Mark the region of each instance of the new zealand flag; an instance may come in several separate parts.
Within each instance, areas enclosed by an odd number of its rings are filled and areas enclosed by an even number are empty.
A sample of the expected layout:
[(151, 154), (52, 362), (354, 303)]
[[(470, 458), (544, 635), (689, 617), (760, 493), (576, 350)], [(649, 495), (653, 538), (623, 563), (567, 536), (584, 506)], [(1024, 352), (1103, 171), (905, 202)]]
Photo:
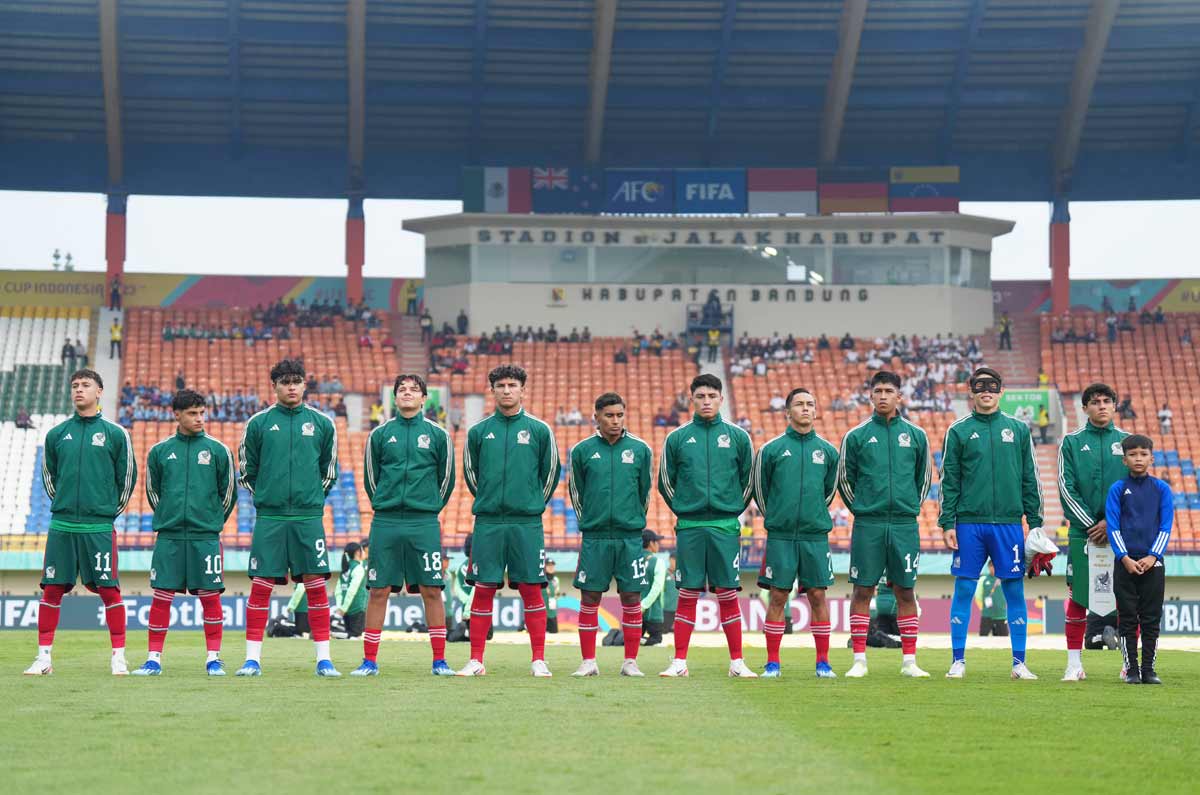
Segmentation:
[(534, 213), (559, 214), (598, 214), (603, 206), (602, 173), (585, 168), (551, 167), (533, 167), (531, 171), (532, 177), (532, 205)]

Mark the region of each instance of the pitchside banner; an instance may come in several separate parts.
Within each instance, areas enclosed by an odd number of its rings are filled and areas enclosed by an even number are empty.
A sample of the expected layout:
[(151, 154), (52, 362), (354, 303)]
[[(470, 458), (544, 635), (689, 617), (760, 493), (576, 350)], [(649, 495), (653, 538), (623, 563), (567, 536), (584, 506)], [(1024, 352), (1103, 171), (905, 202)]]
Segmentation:
[[(1159, 633), (1167, 635), (1200, 635), (1200, 601), (1188, 600), (1169, 600), (1164, 603)], [(1064, 632), (1065, 622), (1065, 602), (1057, 600), (1047, 603), (1045, 614), (1046, 632), (1053, 634), (1060, 634)]]
[(1000, 400), (1000, 410), (1029, 425), (1034, 425), (1040, 406), (1048, 406), (1048, 389), (1040, 388), (1038, 389), (1014, 389), (1005, 391)]
[[(64, 597), (60, 613), (60, 629), (103, 629), (105, 625), (103, 606), (98, 598), (89, 595)], [(0, 597), (0, 630), (36, 630), (39, 605), (39, 596)], [(384, 629), (403, 631), (424, 620), (423, 606), (419, 597), (395, 596), (391, 598)], [(171, 610), (171, 628), (175, 630), (202, 630), (202, 610), (198, 598), (176, 597)], [(496, 631), (514, 631), (523, 627), (523, 613), (519, 597), (501, 597), (496, 599), (493, 617)], [(949, 631), (950, 599), (921, 599), (921, 628), (933, 632)], [(124, 600), (128, 631), (145, 631), (147, 626), (152, 596), (126, 596)], [(1200, 624), (1200, 602), (1185, 603), (1167, 602), (1168, 606), (1191, 605), (1187, 618), (1168, 619), (1169, 612), (1164, 614), (1163, 632), (1194, 632)], [(765, 622), (766, 604), (756, 597), (741, 597), (741, 606), (745, 630), (753, 632), (761, 631)], [(225, 629), (244, 630), (247, 596), (222, 597)], [(719, 609), (715, 598), (703, 598), (697, 603), (697, 631), (716, 632), (720, 630)], [(577, 630), (579, 602), (575, 597), (559, 597), (557, 605), (560, 632)], [(599, 613), (600, 629), (605, 632), (620, 625), (621, 606), (618, 597), (607, 597), (602, 600)], [(829, 599), (832, 631), (849, 632), (850, 601), (846, 599)], [(807, 599), (797, 598), (791, 604), (792, 623), (796, 631), (807, 631), (811, 620)], [(1043, 607), (1040, 601), (1028, 600), (1029, 632), (1036, 634), (1044, 632)], [(273, 598), (270, 616), (277, 617), (287, 604), (287, 598)], [(463, 605), (450, 604), (449, 613), (461, 618)], [(970, 630), (977, 631), (979, 613), (975, 610)], [(1062, 631), (1062, 605), (1058, 603), (1058, 632)], [(1167, 629), (1171, 620), (1187, 629)]]

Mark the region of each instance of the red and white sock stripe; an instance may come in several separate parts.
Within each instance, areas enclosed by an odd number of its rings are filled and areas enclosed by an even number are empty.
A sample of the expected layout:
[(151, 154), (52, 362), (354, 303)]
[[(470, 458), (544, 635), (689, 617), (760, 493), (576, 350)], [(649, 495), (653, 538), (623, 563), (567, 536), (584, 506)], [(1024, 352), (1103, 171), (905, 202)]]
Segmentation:
[(813, 623), (811, 626), (811, 634), (827, 636), (831, 635), (831, 624), (827, 622), (825, 623)]
[(432, 637), (444, 637), (447, 635), (447, 631), (445, 627), (439, 628), (430, 628), (427, 633)]
[(769, 621), (764, 623), (764, 633), (770, 635), (784, 635), (786, 628), (786, 622), (771, 622)]

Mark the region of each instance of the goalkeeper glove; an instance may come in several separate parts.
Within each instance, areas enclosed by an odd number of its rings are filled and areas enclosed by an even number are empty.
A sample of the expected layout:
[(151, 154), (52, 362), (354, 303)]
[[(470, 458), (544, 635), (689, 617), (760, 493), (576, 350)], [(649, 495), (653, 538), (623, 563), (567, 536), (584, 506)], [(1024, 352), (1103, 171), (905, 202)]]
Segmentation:
[(1045, 534), (1041, 526), (1030, 530), (1025, 544), (1027, 571), (1028, 577), (1033, 578), (1043, 573), (1048, 575), (1052, 574), (1052, 563), (1054, 558), (1058, 553), (1058, 548)]

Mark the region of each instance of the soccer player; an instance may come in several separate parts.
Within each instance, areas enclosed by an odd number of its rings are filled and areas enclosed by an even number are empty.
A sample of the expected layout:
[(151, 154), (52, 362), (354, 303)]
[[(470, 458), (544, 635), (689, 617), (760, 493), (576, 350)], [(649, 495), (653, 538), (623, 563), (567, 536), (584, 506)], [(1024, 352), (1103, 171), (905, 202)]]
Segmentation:
[(439, 514), (450, 498), (455, 482), (453, 444), (444, 428), (425, 417), (423, 409), (428, 393), (423, 377), (413, 374), (400, 374), (393, 385), (397, 415), (371, 432), (364, 450), (364, 485), (374, 511), (369, 539), (370, 555), (366, 582), (370, 592), (364, 634), (364, 660), (352, 676), (373, 676), (378, 674), (377, 657), (390, 594), (406, 588), (409, 594), (421, 594), (432, 651), (432, 674), (446, 676), (455, 674), (445, 661), (446, 625), (442, 592), (444, 584)]
[(968, 380), (973, 411), (948, 427), (943, 446), (939, 521), (945, 545), (954, 552), (951, 572), (956, 579), (951, 611), (952, 664), (946, 678), (961, 679), (965, 674), (965, 646), (978, 579), (985, 561), (990, 560), (1001, 583), (1006, 603), (1012, 655), (1012, 680), (1038, 679), (1025, 664), (1027, 620), (1023, 583), (1026, 567), (1023, 516), (1030, 526), (1030, 535), (1042, 534), (1043, 501), (1037, 470), (1036, 455), (1028, 424), (998, 410), (1003, 389), (1001, 375), (993, 368), (978, 367)]
[(866, 643), (870, 620), (869, 607), (876, 585), (886, 570), (895, 594), (902, 647), (902, 675), (909, 677), (929, 677), (915, 662), (919, 623), (915, 589), (920, 556), (920, 541), (917, 517), (929, 490), (932, 466), (926, 432), (900, 415), (901, 380), (894, 372), (878, 370), (870, 380), (873, 415), (847, 433), (841, 444), (838, 490), (854, 518), (851, 541), (850, 581), (853, 585), (850, 624), (854, 663), (845, 676), (857, 679), (867, 675)]
[(1065, 629), (1068, 660), (1062, 681), (1081, 681), (1086, 678), (1081, 657), (1090, 600), (1088, 542), (1101, 546), (1108, 544), (1104, 505), (1111, 485), (1127, 475), (1121, 441), (1130, 434), (1115, 425), (1116, 393), (1108, 384), (1092, 383), (1083, 392), (1080, 400), (1088, 421), (1077, 430), (1063, 436), (1058, 453), (1058, 485), (1061, 503), (1069, 525), (1066, 577), (1068, 588)]
[(651, 461), (653, 454), (649, 446), (626, 429), (626, 407), (622, 396), (610, 391), (597, 397), (593, 406), (597, 433), (574, 446), (569, 459), (569, 492), (583, 537), (574, 584), (581, 592), (579, 634), (582, 662), (572, 675), (582, 677), (599, 675), (596, 659), (599, 602), (614, 578), (622, 606), (621, 624), (624, 643), (624, 659), (619, 673), (624, 676), (644, 677), (636, 662), (642, 631), (641, 583), (646, 577), (647, 564), (641, 545), (651, 484)]
[(154, 515), (155, 543), (150, 574), (153, 597), (149, 617), (149, 650), (147, 662), (131, 673), (141, 676), (156, 676), (162, 673), (161, 657), (171, 617), (171, 606), (176, 592), (186, 591), (200, 598), (207, 653), (206, 669), (209, 676), (225, 676), (220, 654), (223, 618), (220, 594), (224, 591), (221, 531), (235, 504), (235, 479), (233, 457), (228, 447), (205, 433), (205, 397), (192, 390), (184, 389), (175, 394), (171, 404), (177, 420), (177, 432), (150, 448), (146, 464), (146, 494)]
[(51, 651), (63, 596), (72, 590), (77, 579), (102, 600), (111, 643), (111, 674), (128, 675), (125, 653), (126, 617), (119, 586), (118, 555), (113, 520), (125, 510), (136, 482), (136, 464), (130, 438), (124, 428), (100, 415), (99, 401), (104, 387), (100, 375), (91, 369), (81, 369), (72, 374), (70, 384), (74, 415), (51, 429), (45, 438), (42, 481), (51, 503), (51, 520), (43, 560), (42, 594), (38, 620), (38, 656), (25, 672), (26, 676), (52, 674)]
[(475, 520), (467, 583), (473, 585), (470, 625), (471, 658), (458, 676), (485, 676), (484, 651), (491, 627), (495, 593), (505, 581), (520, 592), (531, 646), (531, 675), (542, 679), (552, 675), (544, 659), (546, 612), (540, 588), (546, 583), (543, 514), (561, 476), (561, 464), (553, 431), (546, 423), (523, 410), (527, 372), (512, 363), (494, 368), (487, 376), (496, 406), (494, 413), (469, 428), (464, 453), (464, 479), (474, 498), (472, 510)]
[(691, 381), (690, 389), (694, 418), (667, 434), (660, 457), (658, 489), (677, 519), (676, 530), (677, 567), (675, 575), (679, 594), (674, 626), (675, 656), (661, 677), (688, 677), (687, 653), (696, 618), (697, 602), (706, 586), (718, 597), (720, 618), (730, 656), (729, 677), (754, 678), (758, 676), (743, 662), (741, 612), (737, 597), (740, 588), (740, 517), (750, 502), (753, 447), (748, 433), (736, 425), (723, 421), (719, 413), (723, 398), (721, 380), (712, 374), (700, 374)]
[(271, 368), (270, 377), (277, 403), (250, 417), (245, 426), (239, 448), (240, 483), (253, 494), (257, 514), (251, 544), (248, 573), (253, 582), (247, 606), (246, 659), (236, 676), (261, 676), (261, 650), (271, 594), (276, 584), (287, 584), (289, 571), (293, 581), (302, 582), (308, 595), (311, 636), (316, 646), (316, 675), (324, 678), (341, 676), (330, 660), (330, 608), (325, 584), (331, 572), (323, 522), (324, 499), (338, 478), (336, 425), (326, 415), (304, 403), (305, 373), (301, 360), (284, 359)]
[(785, 402), (789, 425), (785, 432), (761, 447), (755, 457), (753, 473), (754, 494), (768, 533), (766, 549), (758, 580), (759, 587), (771, 591), (764, 629), (767, 645), (767, 662), (762, 676), (775, 679), (781, 675), (779, 649), (786, 629), (785, 615), (790, 595), (796, 582), (807, 595), (812, 612), (811, 628), (816, 648), (816, 677), (836, 678), (828, 660), (831, 623), (826, 591), (834, 582), (828, 535), (833, 525), (828, 508), (836, 492), (839, 453), (835, 447), (813, 430), (818, 408), (814, 394), (804, 387), (791, 390)]

